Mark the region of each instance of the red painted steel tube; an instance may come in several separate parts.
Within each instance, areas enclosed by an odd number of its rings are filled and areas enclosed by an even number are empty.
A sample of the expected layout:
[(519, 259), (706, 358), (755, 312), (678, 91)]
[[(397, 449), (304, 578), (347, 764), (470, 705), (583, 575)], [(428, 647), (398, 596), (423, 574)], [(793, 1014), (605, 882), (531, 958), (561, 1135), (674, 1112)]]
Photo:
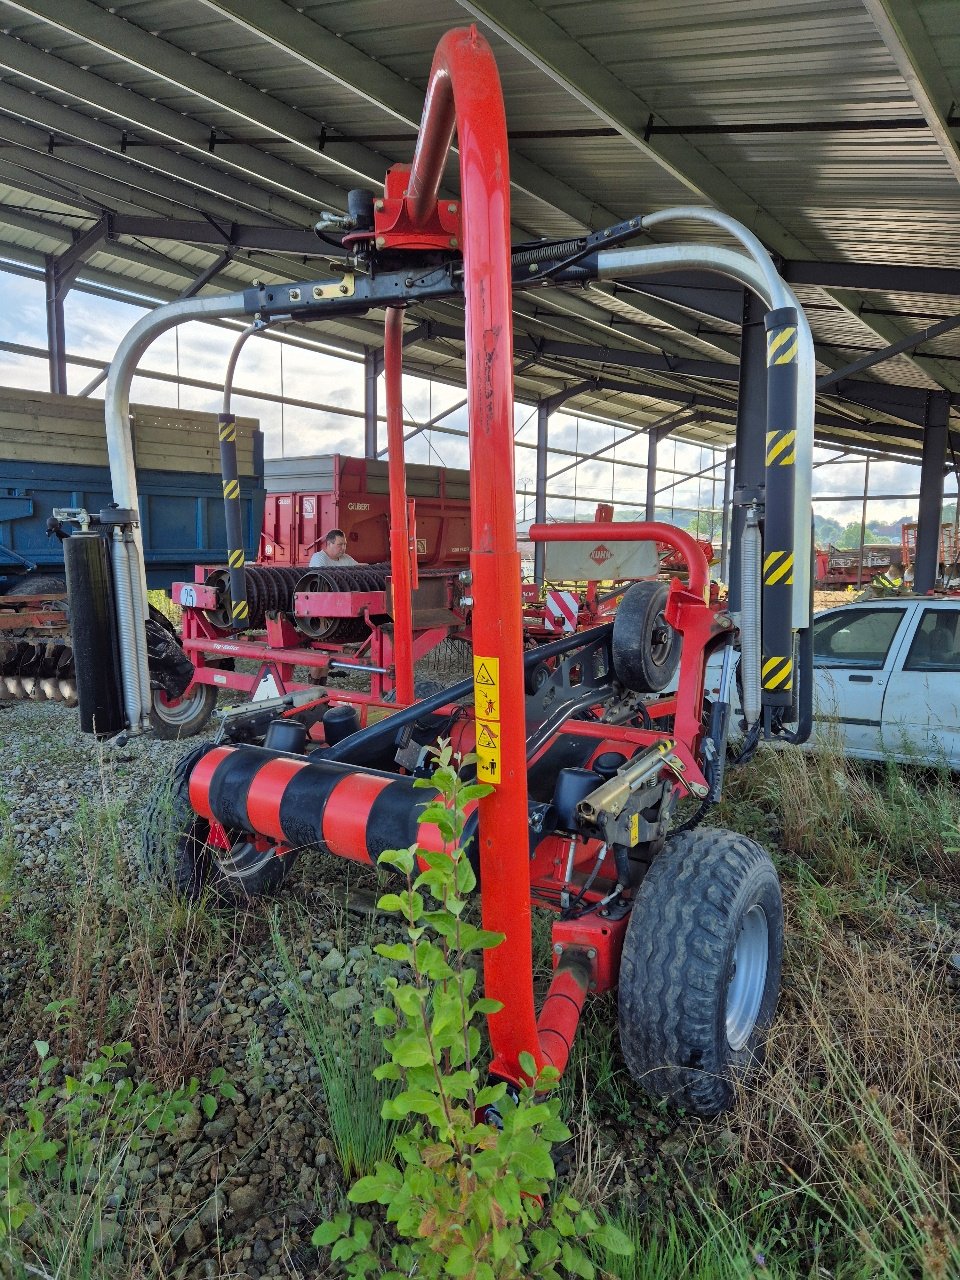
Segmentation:
[[(689, 572), (689, 590), (707, 599), (709, 590), (709, 568), (704, 554), (696, 539), (685, 531), (661, 522), (642, 522), (643, 538), (667, 544), (677, 550), (686, 562)], [(532, 542), (611, 541), (638, 541), (637, 525), (629, 523), (595, 522), (571, 524), (530, 525), (529, 536)]]
[(547, 1061), (561, 1073), (566, 1066), (590, 980), (590, 965), (584, 956), (582, 965), (578, 959), (564, 964), (563, 960), (555, 973), (541, 1010), (537, 1025), (541, 1049)]
[(547, 1060), (538, 1042), (532, 979), (531, 906), (529, 879), (526, 743), (522, 654), (521, 565), (516, 543), (513, 426), (512, 310), (508, 149), (503, 101), (495, 61), (486, 40), (473, 28), (450, 31), (440, 41), (433, 62), (409, 188), (413, 221), (424, 216), (435, 200), (455, 121), (458, 135), (462, 206), (471, 481), (473, 642), (475, 660), (493, 657), (499, 662), (499, 779), (491, 795), (479, 802), (483, 927), (506, 934), (502, 945), (484, 953), (485, 996), (502, 1001), (505, 1008), (489, 1017), (494, 1073), (520, 1079), (519, 1054), (527, 1050), (541, 1064)]
[(386, 314), (385, 329), (384, 366), (390, 500), (390, 532), (393, 632), (396, 697), (398, 705), (408, 705), (414, 701), (412, 593), (403, 431), (402, 396), (402, 359), (403, 313), (400, 308), (389, 308)]

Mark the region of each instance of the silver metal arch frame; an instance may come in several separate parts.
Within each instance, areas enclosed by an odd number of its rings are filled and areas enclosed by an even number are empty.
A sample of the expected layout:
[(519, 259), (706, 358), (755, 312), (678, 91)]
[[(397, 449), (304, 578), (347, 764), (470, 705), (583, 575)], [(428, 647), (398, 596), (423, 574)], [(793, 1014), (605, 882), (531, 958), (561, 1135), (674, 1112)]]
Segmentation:
[[(815, 398), (813, 345), (809, 327), (797, 299), (776, 271), (768, 254), (754, 235), (734, 219), (711, 209), (684, 206), (649, 215), (639, 222), (645, 230), (678, 219), (707, 221), (743, 244), (745, 252), (709, 245), (666, 245), (649, 248), (602, 250), (596, 257), (599, 278), (651, 275), (692, 266), (722, 274), (753, 290), (770, 310), (791, 306), (797, 311), (800, 343), (797, 388), (797, 462), (796, 469), (794, 629), (808, 627), (809, 526)], [(114, 500), (120, 508), (138, 513), (139, 501), (129, 416), (130, 387), (140, 359), (155, 338), (176, 325), (189, 320), (230, 318), (252, 315), (249, 291), (208, 298), (176, 300), (141, 318), (122, 339), (110, 368), (105, 395), (106, 432)], [(132, 734), (149, 729), (149, 673), (143, 620), (147, 615), (146, 580), (139, 524), (135, 524), (132, 533), (114, 545), (115, 573), (121, 574), (125, 564), (131, 591), (118, 593), (118, 622), (121, 638), (121, 664), (125, 711)], [(331, 299), (330, 314), (343, 310)], [(748, 644), (760, 645), (758, 636), (745, 638)]]

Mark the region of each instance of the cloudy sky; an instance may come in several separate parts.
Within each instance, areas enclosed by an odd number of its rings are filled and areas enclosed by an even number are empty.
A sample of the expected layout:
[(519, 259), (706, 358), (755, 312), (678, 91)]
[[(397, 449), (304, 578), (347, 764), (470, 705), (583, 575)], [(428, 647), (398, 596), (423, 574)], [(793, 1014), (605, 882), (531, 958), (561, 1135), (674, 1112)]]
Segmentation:
[[(243, 350), (235, 380), (235, 412), (260, 419), (267, 457), (339, 452), (363, 455), (363, 380), (361, 363), (253, 338)], [(556, 518), (588, 517), (598, 501), (615, 501), (619, 510), (643, 509), (646, 478), (642, 466), (647, 452), (643, 439), (627, 439), (627, 429), (558, 413), (550, 421), (552, 447), (593, 451), (612, 445), (603, 458), (564, 471), (549, 481), (548, 513)], [(210, 390), (139, 375), (133, 382), (133, 402), (218, 412), (225, 366), (236, 334), (207, 324), (191, 323), (158, 338), (140, 363), (143, 370), (213, 383)], [(659, 450), (660, 506), (682, 512), (722, 505), (722, 456), (669, 440)], [(139, 308), (72, 291), (65, 305), (67, 352), (108, 362), (123, 335), (144, 312)], [(860, 519), (865, 466), (860, 458), (836, 462), (836, 451), (817, 451), (814, 491), (816, 511), (845, 523)], [(42, 348), (47, 344), (42, 283), (0, 273), (5, 288), (0, 330), (1, 340)], [(871, 462), (868, 518), (888, 521), (905, 514), (915, 518), (919, 469), (907, 464)], [(533, 517), (536, 413), (530, 406), (516, 405), (515, 422), (518, 520)], [(407, 376), (404, 381), (405, 416), (422, 423), (458, 403), (462, 390)], [(438, 430), (411, 439), (407, 453), (408, 461), (467, 466), (466, 441)], [(0, 385), (45, 391), (49, 389), (46, 361), (0, 351)], [(69, 391), (76, 395), (98, 370), (74, 364), (67, 366)], [(325, 408), (317, 410), (262, 399), (263, 394), (321, 403)], [(458, 409), (443, 420), (442, 426), (465, 430), (466, 412)], [(548, 461), (550, 474), (568, 466), (571, 458), (553, 453)], [(667, 488), (677, 477), (671, 471), (689, 475), (711, 468), (703, 477)], [(948, 497), (956, 495), (956, 481), (947, 481)]]

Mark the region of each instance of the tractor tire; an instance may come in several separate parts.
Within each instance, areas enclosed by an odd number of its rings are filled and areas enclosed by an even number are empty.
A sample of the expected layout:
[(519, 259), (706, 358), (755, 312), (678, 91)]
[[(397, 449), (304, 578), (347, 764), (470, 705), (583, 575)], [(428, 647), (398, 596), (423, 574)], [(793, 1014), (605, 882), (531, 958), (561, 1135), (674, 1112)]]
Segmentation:
[(140, 848), (142, 865), (147, 880), (178, 898), (198, 900), (207, 888), (222, 902), (242, 906), (257, 898), (275, 893), (287, 878), (296, 860), (296, 851), (279, 857), (268, 851), (258, 851), (243, 837), (236, 840), (230, 852), (208, 845), (209, 823), (194, 812), (189, 800), (189, 777), (196, 764), (212, 748), (212, 744), (204, 744), (181, 757), (174, 767), (173, 776), (158, 783), (148, 801), (143, 817)]
[(216, 706), (218, 692), (215, 686), (204, 684), (194, 684), (182, 698), (170, 700), (162, 689), (153, 689), (149, 717), (154, 734), (161, 740), (175, 740), (188, 738), (201, 731), (209, 720)]
[(783, 906), (777, 873), (766, 851), (747, 837), (721, 829), (701, 829), (672, 836), (639, 887), (624, 941), (619, 984), (619, 1025), (622, 1050), (630, 1073), (645, 1090), (705, 1118), (729, 1109), (735, 1100), (737, 1083), (762, 1061), (765, 1036), (775, 1013), (779, 990), (783, 940)]
[(659, 692), (669, 684), (675, 673), (680, 659), (681, 637), (666, 621), (663, 615), (669, 588), (665, 583), (643, 581), (633, 584), (625, 593), (614, 617), (612, 637), (612, 661), (618, 680), (628, 688), (637, 692)]
[(60, 576), (44, 574), (32, 574), (20, 579), (12, 590), (8, 588), (10, 594), (27, 595), (61, 594), (67, 591), (65, 579)]

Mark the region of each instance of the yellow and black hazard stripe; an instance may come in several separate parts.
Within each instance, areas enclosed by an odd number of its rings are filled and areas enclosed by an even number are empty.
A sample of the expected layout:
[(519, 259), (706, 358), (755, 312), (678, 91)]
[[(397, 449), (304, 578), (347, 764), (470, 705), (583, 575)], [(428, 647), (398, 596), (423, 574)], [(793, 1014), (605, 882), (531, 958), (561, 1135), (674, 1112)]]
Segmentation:
[(245, 623), (249, 617), (249, 607), (246, 599), (233, 601), (232, 610), (232, 619), (234, 624)]
[(220, 422), (219, 429), (219, 438), (221, 442), (235, 442), (236, 438), (236, 427), (235, 420)]
[(763, 571), (763, 585), (768, 586), (779, 584), (793, 585), (793, 577), (794, 555), (789, 551), (778, 550), (767, 553), (764, 558)]
[(245, 557), (243, 549), (228, 551), (228, 567), (233, 568), (241, 567), (244, 563)]
[(791, 364), (797, 360), (798, 348), (798, 331), (796, 325), (792, 325), (772, 330), (767, 335), (767, 366)]
[(792, 656), (774, 656), (768, 658), (763, 662), (761, 670), (761, 685), (764, 690), (792, 690), (793, 661)]
[(765, 463), (766, 467), (795, 465), (796, 460), (796, 430), (766, 432), (766, 450)]
[(239, 481), (236, 479), (225, 480), (223, 482), (223, 493), (225, 499), (238, 499), (240, 491)]

